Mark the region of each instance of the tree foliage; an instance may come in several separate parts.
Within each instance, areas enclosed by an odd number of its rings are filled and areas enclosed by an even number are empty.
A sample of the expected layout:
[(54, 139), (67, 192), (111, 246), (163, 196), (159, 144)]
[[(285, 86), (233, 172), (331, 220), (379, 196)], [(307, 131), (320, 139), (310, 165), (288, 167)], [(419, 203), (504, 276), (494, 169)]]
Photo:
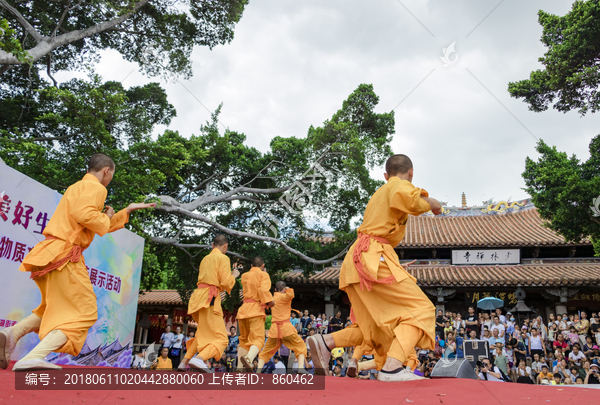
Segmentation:
[(521, 98), (529, 105), (529, 110), (537, 112), (546, 111), (553, 102), (554, 108), (563, 112), (576, 110), (582, 115), (600, 110), (600, 94), (598, 90), (600, 82), (600, 15), (600, 0), (574, 1), (571, 11), (562, 17), (539, 10), (539, 22), (543, 29), (541, 41), (549, 50), (539, 60), (546, 69), (532, 72), (529, 79), (509, 83), (508, 90), (512, 97)]
[(596, 254), (600, 253), (598, 242), (600, 238), (600, 217), (594, 217), (591, 207), (600, 195), (600, 179), (598, 175), (600, 168), (600, 135), (591, 140), (589, 147), (591, 156), (586, 162), (582, 162), (574, 156), (568, 157), (566, 153), (557, 151), (556, 147), (550, 147), (541, 140), (537, 146), (537, 150), (541, 155), (537, 162), (529, 158), (526, 159), (526, 168), (523, 174), (526, 185), (525, 190), (532, 196), (532, 200), (542, 218), (549, 221), (544, 225), (564, 236), (567, 241), (579, 242), (586, 238), (591, 238), (594, 243)]
[(101, 50), (116, 50), (127, 60), (139, 64), (141, 69), (150, 75), (180, 74), (186, 77), (192, 76), (190, 56), (193, 46), (215, 46), (228, 43), (233, 39), (233, 28), (242, 16), (247, 0), (182, 0), (178, 1), (164, 0), (100, 0), (18, 1), (0, 0), (0, 21), (4, 20), (8, 25), (0, 43), (0, 72), (27, 62), (34, 63), (38, 69), (47, 64), (52, 71), (65, 70), (80, 70), (97, 60)]
[[(162, 88), (156, 83), (127, 88), (116, 82), (102, 82), (100, 77), (92, 74), (88, 80), (74, 79), (57, 88), (46, 84), (33, 70), (31, 80), (39, 90), (2, 98), (0, 102), (8, 113), (0, 118), (0, 156), (5, 162), (46, 185), (61, 192), (84, 175), (88, 157), (99, 150), (109, 154), (116, 161), (116, 173), (110, 185), (107, 203), (119, 209), (131, 202), (158, 198), (164, 202), (161, 208), (152, 212), (141, 211), (133, 215), (127, 227), (146, 238), (142, 283), (143, 288), (169, 287), (178, 289), (185, 300), (197, 282), (197, 269), (202, 258), (210, 252), (210, 243), (216, 233), (226, 233), (229, 237), (232, 262), (246, 271), (250, 266), (249, 259), (257, 255), (263, 256), (273, 279), (282, 277), (284, 271), (300, 267), (309, 272), (319, 269), (341, 255), (354, 238), (352, 220), (359, 218), (370, 196), (382, 182), (370, 178), (369, 169), (382, 164), (391, 152), (389, 145), (394, 129), (394, 114), (374, 112), (379, 100), (371, 85), (360, 85), (342, 104), (340, 110), (318, 127), (310, 126), (306, 137), (274, 137), (266, 153), (248, 146), (245, 134), (232, 130), (220, 131), (218, 124), (219, 108), (197, 134), (182, 135), (169, 129), (155, 138), (151, 134), (157, 124), (168, 125), (175, 113)], [(312, 178), (308, 175), (316, 160), (329, 177)], [(286, 199), (304, 180), (309, 194)], [(328, 219), (334, 233), (326, 235), (316, 219)], [(263, 221), (267, 212), (273, 221), (271, 226)], [(235, 299), (226, 305), (237, 306)]]

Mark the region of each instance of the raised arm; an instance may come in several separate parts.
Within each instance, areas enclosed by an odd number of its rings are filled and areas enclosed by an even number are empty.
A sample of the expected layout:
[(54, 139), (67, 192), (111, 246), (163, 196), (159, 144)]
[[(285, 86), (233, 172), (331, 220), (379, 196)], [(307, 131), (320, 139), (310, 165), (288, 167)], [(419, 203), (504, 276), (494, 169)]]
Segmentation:
[(266, 272), (261, 274), (261, 282), (259, 290), (259, 296), (261, 303), (266, 304), (269, 308), (273, 306), (274, 302), (273, 297), (270, 291), (271, 287), (271, 281), (269, 276)]
[(231, 270), (231, 266), (229, 257), (224, 256), (219, 260), (218, 277), (221, 288), (229, 293), (235, 284), (236, 278), (239, 274), (239, 272), (237, 269)]

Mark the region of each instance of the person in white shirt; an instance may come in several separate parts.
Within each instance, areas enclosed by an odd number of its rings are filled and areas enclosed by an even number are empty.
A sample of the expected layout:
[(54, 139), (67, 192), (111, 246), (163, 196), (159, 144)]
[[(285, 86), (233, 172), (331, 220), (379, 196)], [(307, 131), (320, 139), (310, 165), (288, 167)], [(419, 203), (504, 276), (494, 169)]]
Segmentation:
[(579, 350), (579, 346), (578, 345), (574, 345), (572, 349), (571, 353), (569, 353), (569, 360), (574, 362), (576, 366), (581, 367), (581, 360), (586, 358), (586, 356)]
[(498, 331), (498, 336), (503, 339), (505, 334), (505, 328), (504, 324), (500, 323), (500, 319), (498, 315), (496, 315), (493, 320), (494, 324), (489, 328), (492, 332), (497, 329)]
[(453, 326), (454, 328), (457, 332), (460, 331), (461, 328), (465, 328), (466, 326), (465, 322), (462, 318), (460, 313), (457, 313), (456, 318), (453, 322)]
[(506, 324), (506, 318), (503, 314), (502, 316), (502, 311), (499, 307), (497, 310), (496, 308), (496, 316), (500, 317), (499, 318), (500, 323), (504, 325)]
[(171, 346), (169, 350), (169, 355), (167, 356), (171, 359), (173, 368), (177, 369), (181, 360), (182, 351), (184, 339), (185, 339), (185, 335), (181, 333), (181, 327), (177, 325), (176, 331), (171, 342)]
[(161, 336), (159, 343), (164, 347), (169, 348), (171, 347), (172, 341), (174, 339), (174, 335), (171, 331), (171, 326), (167, 325), (165, 329), (165, 331)]
[(532, 371), (530, 367), (526, 366), (526, 362), (525, 360), (521, 360), (520, 359), (518, 368), (516, 369), (517, 379), (516, 383), (522, 383), (533, 384), (532, 373)]
[(283, 363), (281, 356), (277, 355), (272, 359), (274, 360), (275, 368), (273, 371), (273, 374), (286, 374), (286, 368), (284, 364)]
[(494, 322), (490, 319), (490, 315), (486, 312), (484, 312), (483, 315), (483, 320), (481, 323), (481, 339), (483, 339), (485, 329), (490, 329), (493, 323)]
[(493, 381), (504, 382), (500, 369), (496, 366), (492, 366), (490, 360), (486, 358), (482, 362), (482, 366), (480, 367), (480, 371), (478, 375), (478, 380)]

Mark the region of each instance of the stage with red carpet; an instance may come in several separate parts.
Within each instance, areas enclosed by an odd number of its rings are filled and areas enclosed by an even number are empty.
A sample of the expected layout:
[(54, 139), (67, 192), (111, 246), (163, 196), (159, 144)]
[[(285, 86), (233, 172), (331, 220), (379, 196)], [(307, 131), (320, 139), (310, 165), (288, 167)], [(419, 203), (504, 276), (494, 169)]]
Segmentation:
[[(464, 379), (438, 379), (396, 383), (381, 383), (377, 381), (327, 377), (324, 390), (292, 390), (288, 391), (244, 390), (116, 390), (15, 390), (15, 373), (11, 372), (13, 362), (7, 370), (0, 370), (0, 405), (7, 404), (48, 405), (61, 404), (116, 404), (121, 405), (154, 403), (162, 405), (169, 404), (185, 405), (198, 403), (203, 405), (222, 404), (261, 404), (277, 403), (310, 405), (315, 404), (379, 405), (396, 404), (511, 404), (572, 404), (583, 405), (600, 403), (600, 390), (588, 388), (588, 386), (543, 386), (479, 381)], [(83, 367), (71, 367), (80, 371)]]

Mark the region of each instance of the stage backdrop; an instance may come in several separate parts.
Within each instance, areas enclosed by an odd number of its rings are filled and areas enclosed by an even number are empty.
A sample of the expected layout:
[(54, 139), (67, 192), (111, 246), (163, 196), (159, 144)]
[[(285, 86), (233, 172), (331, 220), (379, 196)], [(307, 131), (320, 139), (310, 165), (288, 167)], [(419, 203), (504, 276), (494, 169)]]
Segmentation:
[[(46, 360), (59, 364), (70, 364), (102, 366), (130, 367), (144, 245), (144, 239), (127, 230), (123, 229), (101, 238), (97, 236), (84, 254), (85, 262), (97, 297), (98, 309), (98, 320), (91, 328), (80, 355), (76, 357), (64, 354), (50, 354)], [(13, 324), (29, 315), (40, 303), (40, 293), (34, 281), (29, 278), (29, 273), (17, 271), (23, 258), (36, 243), (44, 239), (42, 233), (62, 195), (0, 162), (0, 329)], [(18, 343), (13, 359), (18, 360), (39, 342), (37, 334), (31, 333)]]

